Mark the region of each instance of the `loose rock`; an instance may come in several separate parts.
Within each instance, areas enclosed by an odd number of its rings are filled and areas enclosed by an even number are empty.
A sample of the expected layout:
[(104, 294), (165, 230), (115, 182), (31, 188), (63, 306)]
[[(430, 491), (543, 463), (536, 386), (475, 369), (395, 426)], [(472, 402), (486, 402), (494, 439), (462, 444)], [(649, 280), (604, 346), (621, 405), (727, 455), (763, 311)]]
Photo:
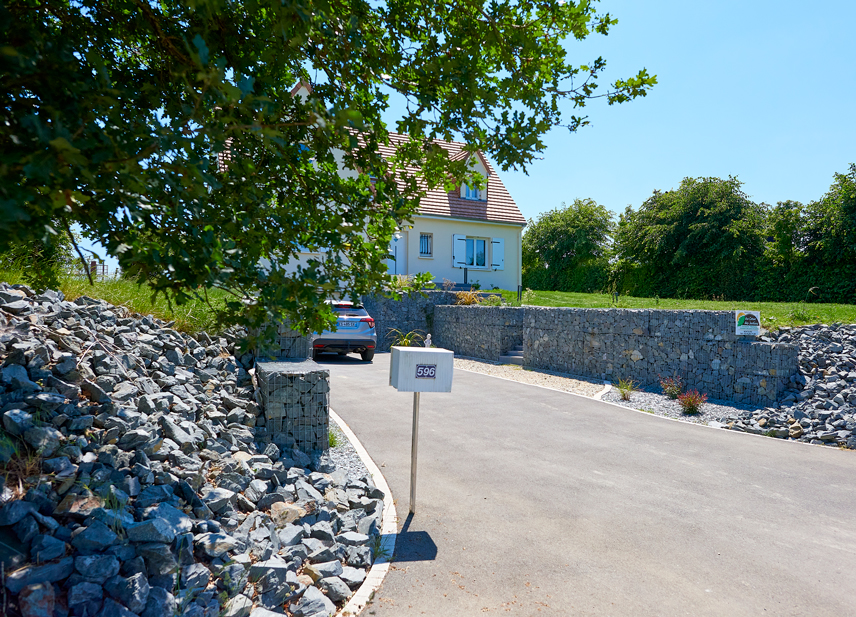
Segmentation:
[[(155, 318), (131, 315), (100, 300), (83, 297), (71, 303), (54, 291), (38, 296), (0, 284), (0, 301), (13, 304), (21, 317), (0, 317), (0, 419), (8, 436), (40, 452), (32, 483), (24, 477), (25, 500), (0, 490), (0, 524), (24, 543), (26, 553), (5, 577), (11, 607), (29, 617), (62, 615), (100, 617), (213, 617), (282, 616), (283, 606), (293, 606), (293, 615), (331, 615), (361, 581), (370, 562), (368, 530), (384, 496), (367, 480), (364, 466), (348, 443), (331, 451), (329, 458), (302, 452), (287, 443), (270, 443), (251, 375), (253, 356), (231, 356), (243, 332), (231, 329), (219, 336), (181, 334)], [(297, 381), (290, 395), (329, 391), (326, 382)], [(0, 447), (0, 461), (14, 456), (14, 449)], [(356, 550), (363, 570), (342, 563), (355, 563)]]

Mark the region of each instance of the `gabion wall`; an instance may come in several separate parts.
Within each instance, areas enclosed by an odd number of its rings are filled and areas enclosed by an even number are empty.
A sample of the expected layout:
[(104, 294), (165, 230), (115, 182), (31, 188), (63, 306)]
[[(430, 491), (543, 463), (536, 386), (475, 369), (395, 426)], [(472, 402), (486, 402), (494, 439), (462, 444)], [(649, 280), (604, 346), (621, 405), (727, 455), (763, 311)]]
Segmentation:
[(457, 355), (495, 360), (516, 346), (523, 344), (523, 307), (453, 306), (436, 306), (434, 314), (434, 328), (432, 339), (438, 347), (454, 350)]
[(377, 344), (376, 351), (388, 351), (392, 345), (393, 339), (391, 334), (393, 329), (406, 333), (417, 330), (423, 334), (434, 333), (434, 313), (436, 305), (444, 305), (453, 304), (456, 299), (455, 293), (435, 290), (425, 292), (426, 298), (419, 294), (404, 297), (401, 302), (378, 296), (367, 296), (362, 299), (363, 305), (376, 323)]
[(291, 359), (304, 360), (310, 358), (312, 354), (312, 343), (313, 337), (304, 335), (291, 329), (290, 324), (284, 323), (278, 325), (277, 335), (271, 347), (262, 348), (256, 351), (256, 357), (262, 361), (276, 359)]
[(659, 376), (679, 375), (690, 388), (696, 388), (714, 398), (756, 404), (769, 404), (778, 399), (790, 379), (798, 370), (798, 346), (758, 341), (734, 335), (734, 313), (729, 311), (687, 311), (524, 307), (512, 308), (443, 306), (435, 309), (435, 339), (437, 344), (459, 354), (494, 360), (507, 351), (513, 324), (520, 320), (524, 354), (524, 367), (545, 369), (616, 381), (621, 378), (632, 379), (644, 385), (656, 384)]
[(323, 369), (312, 360), (283, 362), (257, 362), (256, 369), (260, 400), (265, 416), (265, 426), (256, 428), (256, 440), (266, 443), (272, 442), (280, 446), (290, 447), (295, 446), (306, 452), (327, 450), (329, 445), (328, 429), (329, 423), (329, 370)]

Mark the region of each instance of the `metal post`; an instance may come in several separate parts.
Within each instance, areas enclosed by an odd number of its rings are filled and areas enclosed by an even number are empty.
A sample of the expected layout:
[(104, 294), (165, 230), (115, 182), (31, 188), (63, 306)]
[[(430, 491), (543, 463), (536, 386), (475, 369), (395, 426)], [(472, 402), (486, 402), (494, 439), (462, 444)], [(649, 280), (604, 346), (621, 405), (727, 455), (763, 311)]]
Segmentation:
[(412, 447), (411, 460), (410, 497), (410, 513), (416, 514), (416, 485), (417, 463), (418, 431), (419, 409), (420, 392), (414, 392), (413, 407)]

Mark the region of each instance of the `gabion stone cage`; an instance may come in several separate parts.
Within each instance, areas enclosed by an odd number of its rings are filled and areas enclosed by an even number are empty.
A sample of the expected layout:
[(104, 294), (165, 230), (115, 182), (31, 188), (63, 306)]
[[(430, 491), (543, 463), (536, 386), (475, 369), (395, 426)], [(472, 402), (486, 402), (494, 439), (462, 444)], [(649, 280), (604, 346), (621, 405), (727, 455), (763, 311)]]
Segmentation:
[(290, 324), (281, 322), (277, 327), (277, 334), (272, 342), (258, 349), (255, 356), (261, 359), (273, 359), (304, 360), (310, 358), (312, 350), (313, 335), (305, 335), (291, 329)]
[(329, 446), (328, 428), (329, 424), (329, 371), (310, 360), (297, 361), (257, 362), (256, 374), (266, 421), (264, 435), (257, 435), (260, 441), (274, 443), (280, 446), (291, 447), (295, 446), (304, 452), (325, 451)]

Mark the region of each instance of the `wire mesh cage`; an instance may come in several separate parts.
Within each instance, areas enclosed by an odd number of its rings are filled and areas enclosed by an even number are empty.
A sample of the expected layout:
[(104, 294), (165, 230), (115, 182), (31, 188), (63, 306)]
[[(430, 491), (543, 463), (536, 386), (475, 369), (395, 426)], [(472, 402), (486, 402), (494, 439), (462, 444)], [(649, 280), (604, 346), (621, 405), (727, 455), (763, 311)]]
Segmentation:
[(275, 443), (279, 446), (296, 447), (305, 452), (326, 451), (329, 446), (329, 371), (308, 360), (295, 360), (274, 362), (258, 362), (256, 368), (260, 397), (265, 416), (264, 434), (256, 436), (262, 441)]
[(276, 336), (270, 345), (258, 348), (256, 356), (263, 359), (266, 358), (284, 360), (304, 360), (310, 358), (312, 354), (312, 349), (313, 335), (305, 335), (291, 329), (290, 325), (286, 323), (278, 324)]

